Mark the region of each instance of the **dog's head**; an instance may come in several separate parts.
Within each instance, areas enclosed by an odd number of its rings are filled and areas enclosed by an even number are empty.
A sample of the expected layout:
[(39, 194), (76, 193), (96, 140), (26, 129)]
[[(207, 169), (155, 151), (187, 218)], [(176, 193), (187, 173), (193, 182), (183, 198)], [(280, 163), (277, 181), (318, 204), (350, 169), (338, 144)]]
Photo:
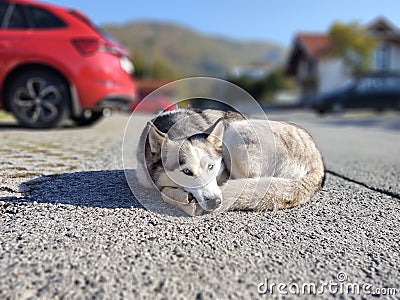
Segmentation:
[(207, 211), (214, 211), (221, 207), (222, 203), (222, 193), (217, 183), (217, 179), (225, 167), (222, 158), (222, 138), (224, 131), (224, 123), (222, 119), (219, 119), (207, 130), (203, 133), (199, 133), (179, 140), (171, 140), (167, 134), (160, 132), (151, 122), (149, 130), (149, 145), (152, 153), (161, 153), (161, 158), (164, 170), (171, 181), (177, 186), (192, 194), (201, 207)]

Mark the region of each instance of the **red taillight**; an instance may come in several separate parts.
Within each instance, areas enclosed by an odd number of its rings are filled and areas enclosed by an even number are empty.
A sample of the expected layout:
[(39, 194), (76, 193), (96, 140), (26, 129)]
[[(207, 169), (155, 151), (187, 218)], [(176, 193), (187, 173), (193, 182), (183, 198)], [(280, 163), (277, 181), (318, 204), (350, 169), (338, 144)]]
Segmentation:
[(116, 55), (123, 55), (123, 53), (119, 48), (115, 47), (112, 43), (102, 39), (94, 38), (78, 38), (72, 40), (72, 43), (79, 52), (83, 55), (87, 56), (92, 55), (99, 51), (100, 52), (107, 52)]
[(100, 40), (96, 38), (77, 38), (79, 39), (74, 39), (73, 38), (72, 43), (74, 46), (81, 54), (86, 56), (95, 54), (99, 49), (100, 44)]

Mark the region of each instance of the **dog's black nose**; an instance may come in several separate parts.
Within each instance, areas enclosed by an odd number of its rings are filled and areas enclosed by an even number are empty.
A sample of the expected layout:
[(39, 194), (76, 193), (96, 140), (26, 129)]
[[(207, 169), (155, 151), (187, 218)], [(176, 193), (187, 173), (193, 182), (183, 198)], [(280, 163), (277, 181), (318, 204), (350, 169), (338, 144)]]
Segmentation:
[(207, 200), (206, 198), (208, 208), (211, 210), (213, 210), (217, 209), (221, 206), (222, 202), (221, 198), (208, 198)]

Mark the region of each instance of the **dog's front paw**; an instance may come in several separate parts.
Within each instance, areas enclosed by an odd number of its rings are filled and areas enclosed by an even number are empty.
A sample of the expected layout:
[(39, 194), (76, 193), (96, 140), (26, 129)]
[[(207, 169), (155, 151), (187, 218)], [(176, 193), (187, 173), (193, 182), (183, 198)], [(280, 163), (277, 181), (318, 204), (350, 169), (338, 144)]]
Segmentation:
[(206, 213), (197, 202), (191, 193), (188, 193), (182, 189), (178, 188), (164, 187), (161, 192), (162, 199), (166, 202), (183, 211), (188, 215), (193, 217), (196, 216), (200, 216)]
[[(165, 202), (175, 205), (174, 202), (176, 202), (176, 204), (189, 204), (194, 196), (190, 196), (187, 192), (182, 189), (178, 188), (166, 187), (161, 190), (161, 192), (162, 196)], [(169, 202), (173, 201), (172, 202), (172, 203)]]

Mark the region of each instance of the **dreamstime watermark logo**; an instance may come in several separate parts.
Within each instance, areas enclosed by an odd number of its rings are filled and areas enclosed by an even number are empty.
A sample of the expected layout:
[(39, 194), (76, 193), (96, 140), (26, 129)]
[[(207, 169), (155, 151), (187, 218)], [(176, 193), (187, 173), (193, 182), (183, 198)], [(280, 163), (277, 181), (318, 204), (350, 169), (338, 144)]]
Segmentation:
[(350, 282), (348, 279), (348, 275), (344, 272), (340, 272), (336, 275), (336, 279), (327, 281), (322, 281), (318, 283), (308, 282), (299, 283), (295, 282), (287, 283), (289, 282), (274, 282), (266, 278), (264, 281), (258, 284), (257, 289), (258, 293), (264, 295), (268, 294), (273, 295), (273, 294), (286, 295), (317, 295), (330, 294), (353, 295), (389, 296), (395, 296), (398, 292), (396, 288), (392, 287), (374, 287), (373, 285), (366, 283), (362, 283)]

